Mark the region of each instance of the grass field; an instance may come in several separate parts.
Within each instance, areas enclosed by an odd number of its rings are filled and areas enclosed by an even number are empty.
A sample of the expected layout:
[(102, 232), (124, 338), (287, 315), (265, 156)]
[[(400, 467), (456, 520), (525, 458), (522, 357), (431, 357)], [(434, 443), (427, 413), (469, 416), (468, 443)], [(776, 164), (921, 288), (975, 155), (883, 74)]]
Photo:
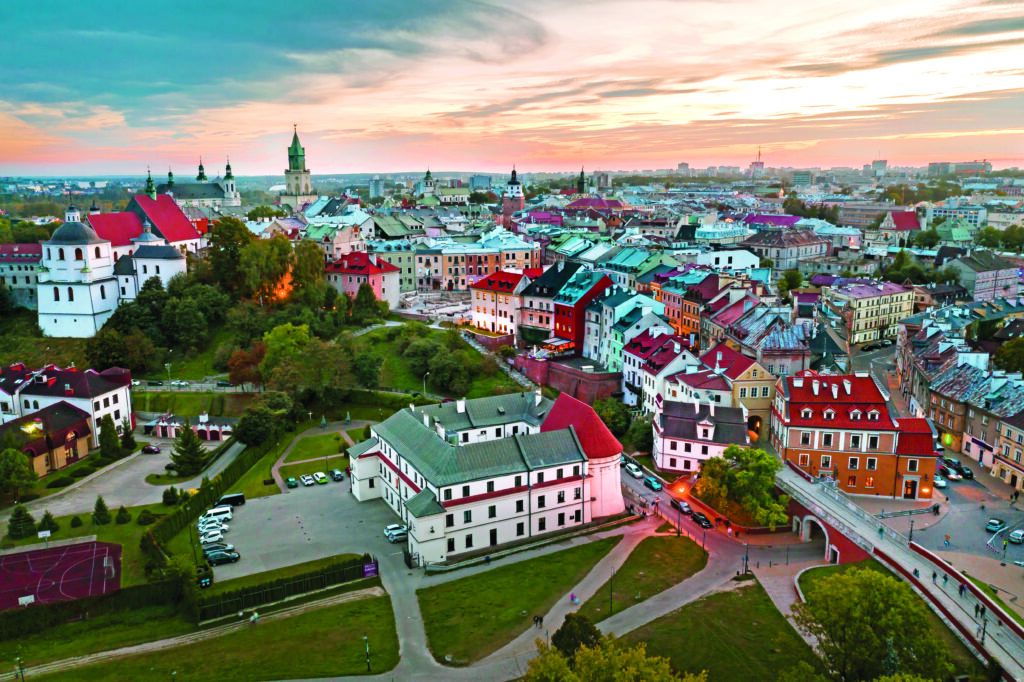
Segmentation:
[(293, 477), (297, 478), (306, 474), (312, 474), (319, 471), (326, 474), (331, 469), (337, 468), (344, 472), (349, 465), (349, 457), (342, 455), (337, 455), (329, 458), (328, 462), (326, 466), (323, 459), (314, 461), (282, 466), (280, 469), (280, 473), (283, 478)]
[(811, 649), (779, 612), (759, 583), (752, 581), (731, 591), (712, 594), (683, 607), (623, 636), (623, 640), (631, 645), (646, 641), (648, 655), (667, 657), (677, 672), (695, 674), (707, 669), (709, 680), (750, 681), (777, 680), (779, 674), (805, 660), (823, 674), (823, 667)]
[(364, 428), (352, 429), (346, 431), (346, 435), (352, 440), (353, 444), (357, 444), (363, 440), (364, 440), (364, 436), (365, 426)]
[(616, 573), (610, 589), (608, 580), (596, 592), (593, 597), (584, 603), (577, 612), (588, 617), (594, 622), (598, 622), (613, 614), (608, 611), (614, 606), (615, 612), (621, 611), (645, 600), (671, 587), (703, 569), (707, 562), (707, 552), (686, 537), (647, 537), (639, 543)]
[(398, 663), (398, 643), (390, 597), (383, 596), (323, 608), (280, 620), (261, 623), (257, 626), (186, 646), (118, 659), (115, 664), (98, 664), (38, 678), (57, 681), (84, 681), (215, 680), (223, 682), (323, 677), (366, 674), (365, 635), (370, 648), (371, 668), (375, 674), (393, 669)]
[[(169, 360), (171, 364), (170, 374), (172, 379), (186, 379), (195, 380), (213, 376), (224, 373), (214, 368), (212, 363), (217, 350), (221, 345), (232, 343), (233, 335), (222, 327), (214, 330), (209, 339), (204, 349), (190, 358), (175, 349), (171, 349), (171, 356)], [(159, 379), (166, 379), (167, 374), (166, 369), (161, 368), (161, 371), (155, 371), (144, 378)]]
[(292, 450), (285, 458), (285, 462), (295, 462), (312, 459), (322, 459), (327, 455), (332, 455), (341, 453), (348, 447), (340, 433), (327, 433), (329, 434), (313, 435), (297, 439)]
[(204, 597), (273, 581), (284, 578), (288, 578), (322, 569), (334, 564), (357, 558), (360, 555), (350, 554), (344, 554), (291, 565), (281, 568), (223, 581), (215, 581), (211, 587), (203, 591)]
[(968, 579), (990, 598), (1008, 614), (1021, 625), (1024, 625), (1024, 616), (1014, 607), (1006, 603), (993, 588), (983, 581), (977, 578), (967, 575)]
[[(160, 504), (154, 504), (126, 508), (132, 517), (129, 523), (122, 525), (114, 523), (113, 518), (117, 511), (116, 507), (110, 509), (112, 519), (110, 524), (99, 526), (93, 526), (90, 512), (77, 514), (84, 524), (77, 528), (70, 527), (72, 515), (55, 517), (60, 529), (52, 533), (51, 540), (61, 540), (96, 534), (98, 541), (116, 543), (122, 545), (122, 587), (146, 582), (144, 570), (144, 558), (139, 548), (139, 542), (145, 527), (136, 523), (137, 516), (144, 509), (148, 509), (156, 515), (165, 514), (174, 509)], [(4, 537), (4, 543), (18, 546), (40, 543), (39, 539), (35, 536), (19, 540), (12, 540), (8, 537)], [(33, 513), (37, 523), (42, 517), (42, 513)]]
[[(930, 608), (926, 607), (930, 626), (940, 641), (944, 643), (950, 655), (956, 674), (968, 674), (973, 679), (982, 679), (984, 668), (957, 637)], [(820, 580), (833, 575), (847, 572), (856, 568), (876, 571), (899, 580), (897, 576), (880, 563), (872, 559), (840, 565), (823, 566), (806, 571), (799, 578), (800, 587), (806, 596), (809, 590)]]
[(107, 650), (187, 633), (195, 630), (196, 626), (186, 618), (176, 614), (173, 606), (160, 606), (135, 609), (116, 613), (92, 616), (87, 620), (63, 624), (36, 634), (0, 642), (0, 661), (9, 662), (19, 655), (25, 659), (30, 678), (32, 666), (47, 662)]
[(497, 650), (531, 627), (533, 615), (545, 613), (578, 582), (621, 540), (621, 536), (615, 536), (528, 560), (496, 568), (475, 575), (417, 591), (430, 649), (438, 662), (445, 662), (445, 656), (452, 655), (453, 665), (464, 665), (484, 657)]
[(172, 413), (184, 416), (196, 417), (205, 411), (213, 416), (239, 417), (254, 398), (256, 394), (229, 393), (153, 391), (132, 391), (133, 409), (144, 412)]
[(32, 334), (37, 321), (37, 312), (20, 308), (4, 317), (0, 324), (0, 366), (5, 367), (18, 362), (23, 362), (30, 368), (39, 368), (49, 364), (54, 364), (64, 369), (73, 363), (81, 369), (88, 366), (85, 356), (86, 338), (65, 338), (36, 336)]
[(297, 435), (312, 427), (312, 422), (306, 422), (298, 427), (296, 432), (287, 432), (280, 437), (276, 445), (272, 448), (230, 488), (228, 492), (243, 492), (247, 499), (271, 495), (279, 494), (280, 490), (277, 485), (264, 485), (264, 481), (272, 479), (271, 469), (283, 451), (293, 439)]

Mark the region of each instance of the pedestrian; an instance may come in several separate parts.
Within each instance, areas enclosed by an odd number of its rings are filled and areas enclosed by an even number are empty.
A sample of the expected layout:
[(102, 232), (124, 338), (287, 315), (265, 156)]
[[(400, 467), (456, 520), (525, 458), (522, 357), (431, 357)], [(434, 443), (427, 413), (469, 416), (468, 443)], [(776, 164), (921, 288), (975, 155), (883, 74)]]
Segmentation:
[(881, 540), (884, 536), (884, 527), (880, 526), (878, 530), (879, 537)]
[(541, 628), (543, 628), (543, 616), (541, 615), (542, 616), (538, 616), (538, 626)]
[(539, 616), (535, 615), (533, 617), (533, 624), (535, 628), (538, 627)]
[(250, 624), (255, 626), (258, 622), (258, 614), (255, 610), (250, 618)]
[(976, 603), (974, 607), (975, 618), (978, 619), (979, 615), (980, 605)]
[(963, 583), (961, 583), (958, 589), (959, 595), (962, 598), (966, 589), (966, 585)]
[(936, 584), (937, 576), (937, 572), (935, 571), (933, 571), (932, 578), (933, 584)]
[(945, 587), (948, 583), (948, 576), (949, 575), (945, 574), (943, 576), (943, 586)]
[(732, 535), (732, 530), (731, 528), (727, 528), (727, 534), (731, 539)]
[(946, 534), (944, 537), (944, 547), (947, 549), (951, 548), (950, 547), (950, 535)]
[(980, 605), (980, 617), (984, 619), (986, 612), (986, 608), (984, 605)]
[(914, 568), (913, 570), (913, 574), (915, 578), (919, 578), (920, 576), (919, 570), (918, 568)]

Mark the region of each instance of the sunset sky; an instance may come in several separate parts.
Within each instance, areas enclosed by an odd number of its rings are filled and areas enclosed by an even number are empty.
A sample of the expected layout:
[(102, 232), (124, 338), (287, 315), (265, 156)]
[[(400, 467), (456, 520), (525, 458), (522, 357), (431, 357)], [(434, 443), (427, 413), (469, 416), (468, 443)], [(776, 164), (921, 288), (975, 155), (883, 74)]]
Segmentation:
[(513, 164), (524, 171), (667, 168), (685, 160), (692, 166), (747, 165), (760, 145), (768, 166), (858, 166), (883, 157), (893, 166), (989, 158), (996, 167), (1024, 166), (1024, 3), (1013, 0), (702, 1), (682, 0), (358, 1), (233, 3), (188, 0), (172, 3), (55, 0), (6, 7), (0, 61), (0, 174), (89, 174), (145, 172), (191, 174), (201, 154), (209, 171), (220, 172), (228, 155), (237, 175), (283, 173), (293, 123), (298, 125), (312, 173), (411, 171), (417, 169), (507, 171)]

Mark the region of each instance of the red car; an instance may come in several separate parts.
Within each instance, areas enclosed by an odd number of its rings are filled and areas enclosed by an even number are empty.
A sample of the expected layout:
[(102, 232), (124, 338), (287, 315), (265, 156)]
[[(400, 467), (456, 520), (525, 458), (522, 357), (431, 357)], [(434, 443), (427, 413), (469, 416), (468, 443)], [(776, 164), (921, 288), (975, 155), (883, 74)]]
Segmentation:
[(147, 445), (142, 448), (142, 453), (147, 454), (156, 454), (160, 453), (160, 448), (156, 445)]

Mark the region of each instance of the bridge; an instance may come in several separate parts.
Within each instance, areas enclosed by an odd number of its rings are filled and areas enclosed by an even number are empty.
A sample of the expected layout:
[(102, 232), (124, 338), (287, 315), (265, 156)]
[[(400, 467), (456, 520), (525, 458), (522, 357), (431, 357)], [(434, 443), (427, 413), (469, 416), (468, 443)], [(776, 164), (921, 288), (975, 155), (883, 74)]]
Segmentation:
[[(808, 541), (818, 527), (825, 535), (825, 558), (834, 563), (846, 563), (872, 557), (903, 578), (971, 649), (987, 659), (994, 659), (1004, 668), (1006, 680), (1024, 680), (1024, 628), (954, 567), (937, 555), (883, 524), (836, 487), (814, 479), (787, 464), (776, 478), (777, 487), (794, 501), (793, 529)], [(975, 605), (983, 605), (986, 611), (979, 617), (975, 616)], [(960, 584), (966, 585), (964, 596), (959, 595)], [(948, 582), (942, 580), (943, 576), (949, 576)]]

